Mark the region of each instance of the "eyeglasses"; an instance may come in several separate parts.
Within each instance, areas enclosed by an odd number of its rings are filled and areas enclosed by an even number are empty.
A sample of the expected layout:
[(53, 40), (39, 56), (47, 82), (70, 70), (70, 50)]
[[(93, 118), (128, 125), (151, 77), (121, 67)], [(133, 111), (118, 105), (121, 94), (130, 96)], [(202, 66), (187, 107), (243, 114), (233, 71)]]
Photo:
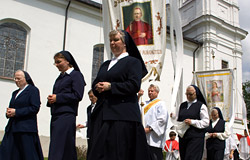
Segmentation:
[(188, 96), (192, 96), (196, 93), (194, 92), (192, 93), (184, 93)]
[(24, 78), (14, 78), (14, 81), (19, 81), (23, 79)]

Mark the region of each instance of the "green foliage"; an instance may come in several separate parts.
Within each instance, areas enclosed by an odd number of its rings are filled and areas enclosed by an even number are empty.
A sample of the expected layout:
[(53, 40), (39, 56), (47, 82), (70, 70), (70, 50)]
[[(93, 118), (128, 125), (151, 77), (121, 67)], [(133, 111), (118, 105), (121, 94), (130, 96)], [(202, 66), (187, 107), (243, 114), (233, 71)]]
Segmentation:
[[(84, 148), (84, 146), (78, 146), (76, 147), (77, 155), (77, 160), (86, 160), (87, 150), (88, 149)], [(48, 158), (46, 157), (44, 157), (44, 160), (48, 160)]]
[(165, 160), (166, 158), (166, 151), (163, 151), (163, 159)]
[(244, 100), (246, 105), (247, 111), (247, 118), (249, 121), (250, 117), (250, 81), (249, 80), (245, 82), (243, 82), (242, 87)]
[(76, 147), (77, 155), (77, 160), (86, 160), (87, 150), (84, 146), (78, 146)]

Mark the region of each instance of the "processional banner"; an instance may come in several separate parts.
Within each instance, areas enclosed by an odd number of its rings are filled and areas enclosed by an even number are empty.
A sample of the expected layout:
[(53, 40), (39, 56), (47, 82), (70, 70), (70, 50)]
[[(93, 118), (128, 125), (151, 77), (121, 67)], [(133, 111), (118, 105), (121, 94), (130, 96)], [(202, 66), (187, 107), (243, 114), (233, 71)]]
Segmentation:
[(233, 102), (233, 74), (232, 70), (215, 70), (213, 71), (209, 71), (195, 72), (195, 78), (197, 85), (200, 89), (206, 99), (209, 112), (210, 113), (212, 108), (216, 106), (220, 108), (223, 114), (224, 120), (228, 121), (232, 120), (232, 116), (234, 115)]
[[(148, 74), (144, 77), (144, 81), (148, 79), (151, 80), (160, 80), (160, 76), (161, 74), (164, 61), (166, 46), (166, 4), (165, 0), (157, 0), (152, 1), (148, 0), (104, 0), (103, 3), (104, 30), (105, 48), (107, 53), (110, 53), (109, 45), (108, 36), (109, 31), (113, 29), (119, 29), (126, 30), (130, 34), (137, 46), (141, 54), (147, 68)], [(110, 58), (109, 56), (105, 58)]]

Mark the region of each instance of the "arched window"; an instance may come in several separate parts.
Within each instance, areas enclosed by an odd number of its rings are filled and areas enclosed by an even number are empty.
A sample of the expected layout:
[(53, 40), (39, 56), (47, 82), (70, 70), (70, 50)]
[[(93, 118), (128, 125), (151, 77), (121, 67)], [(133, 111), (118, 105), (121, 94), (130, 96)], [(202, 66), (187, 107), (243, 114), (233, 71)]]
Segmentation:
[(93, 49), (93, 55), (92, 70), (92, 81), (90, 82), (93, 82), (96, 77), (100, 67), (103, 62), (104, 58), (104, 44), (96, 44)]
[(21, 26), (15, 23), (5, 22), (7, 23), (4, 23), (0, 24), (0, 77), (3, 78), (8, 78), (12, 79), (14, 76), (14, 72), (19, 69), (23, 69), (24, 67), (25, 51), (26, 47), (27, 31)]

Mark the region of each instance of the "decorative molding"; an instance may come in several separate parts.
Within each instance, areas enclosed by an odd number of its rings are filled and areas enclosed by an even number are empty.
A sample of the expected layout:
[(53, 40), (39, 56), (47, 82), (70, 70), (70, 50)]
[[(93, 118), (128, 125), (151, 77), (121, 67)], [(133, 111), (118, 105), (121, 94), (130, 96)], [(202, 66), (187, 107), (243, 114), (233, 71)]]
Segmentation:
[(243, 39), (245, 38), (248, 33), (248, 32), (243, 29), (234, 26), (230, 24), (219, 18), (212, 15), (203, 15), (195, 19), (188, 24), (184, 26), (183, 27), (183, 32), (187, 31), (191, 29), (194, 29), (194, 27), (199, 25), (202, 26), (208, 26), (208, 22), (210, 25), (210, 26), (212, 25), (216, 26), (214, 25), (220, 26), (220, 28), (226, 31), (233, 33), (242, 40)]

